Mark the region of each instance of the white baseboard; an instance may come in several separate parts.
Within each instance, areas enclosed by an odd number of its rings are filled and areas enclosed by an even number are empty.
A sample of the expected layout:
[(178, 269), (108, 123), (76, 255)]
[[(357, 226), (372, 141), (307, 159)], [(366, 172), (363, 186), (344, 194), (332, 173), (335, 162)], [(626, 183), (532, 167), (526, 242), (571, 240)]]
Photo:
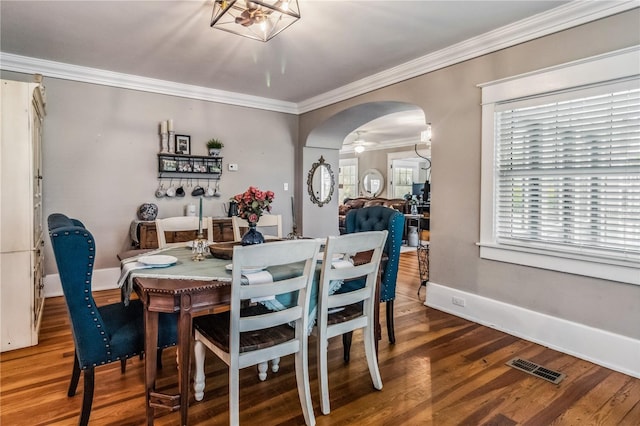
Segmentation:
[[(626, 374), (640, 379), (640, 340), (598, 329), (513, 305), (429, 282), (427, 286), (427, 297), (425, 305), (542, 345)], [(454, 296), (464, 302), (465, 307), (453, 304)]]
[[(97, 269), (93, 271), (92, 286), (92, 290), (95, 291), (114, 289), (118, 288), (117, 283), (120, 276), (120, 268), (115, 268)], [(45, 277), (44, 282), (45, 298), (61, 296), (63, 295), (59, 274), (50, 274)]]

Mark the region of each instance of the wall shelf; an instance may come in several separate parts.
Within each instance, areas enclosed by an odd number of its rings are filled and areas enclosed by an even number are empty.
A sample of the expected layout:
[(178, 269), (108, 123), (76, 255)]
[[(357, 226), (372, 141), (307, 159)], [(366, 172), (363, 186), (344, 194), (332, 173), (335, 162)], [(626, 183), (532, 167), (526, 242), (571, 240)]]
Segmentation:
[(193, 177), (198, 176), (202, 176), (208, 179), (220, 179), (222, 172), (222, 161), (223, 157), (203, 156), (199, 156), (163, 153), (158, 153), (158, 178), (182, 177), (187, 176)]

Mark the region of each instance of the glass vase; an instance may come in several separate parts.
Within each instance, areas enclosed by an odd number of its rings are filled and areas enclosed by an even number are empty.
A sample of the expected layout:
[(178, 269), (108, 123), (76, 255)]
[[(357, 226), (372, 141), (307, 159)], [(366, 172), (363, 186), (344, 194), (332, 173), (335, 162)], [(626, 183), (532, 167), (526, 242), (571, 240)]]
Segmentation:
[(258, 244), (264, 243), (264, 237), (260, 232), (256, 230), (256, 223), (249, 222), (248, 224), (249, 228), (247, 232), (243, 236), (241, 240), (242, 246)]

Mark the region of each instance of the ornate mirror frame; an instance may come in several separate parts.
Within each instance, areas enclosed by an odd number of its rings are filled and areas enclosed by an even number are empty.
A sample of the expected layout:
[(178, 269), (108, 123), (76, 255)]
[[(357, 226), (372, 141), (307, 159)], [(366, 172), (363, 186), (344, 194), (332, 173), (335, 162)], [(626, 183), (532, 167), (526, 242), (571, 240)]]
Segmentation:
[[(321, 207), (326, 204), (331, 200), (334, 190), (335, 182), (334, 175), (330, 165), (331, 164), (325, 163), (325, 159), (321, 156), (318, 162), (314, 163), (308, 173), (307, 182), (308, 191), (311, 201)], [(324, 182), (329, 184), (328, 194), (323, 199), (319, 199), (322, 188), (319, 186), (323, 184), (321, 175), (323, 169), (325, 169), (331, 182)], [(318, 187), (314, 187), (314, 176)], [(316, 172), (319, 175), (316, 177)]]

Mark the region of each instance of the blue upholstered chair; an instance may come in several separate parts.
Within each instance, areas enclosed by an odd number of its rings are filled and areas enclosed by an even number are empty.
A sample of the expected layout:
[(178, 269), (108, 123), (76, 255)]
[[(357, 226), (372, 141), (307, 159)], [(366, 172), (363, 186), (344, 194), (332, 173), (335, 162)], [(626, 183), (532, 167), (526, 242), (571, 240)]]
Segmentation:
[[(347, 214), (345, 220), (346, 233), (387, 230), (388, 235), (383, 253), (389, 258), (381, 264), (380, 302), (386, 302), (386, 320), (389, 339), (391, 343), (395, 343), (393, 309), (396, 290), (396, 282), (399, 264), (399, 258), (403, 235), (405, 221), (402, 212), (380, 205), (351, 210)], [(363, 284), (357, 281), (344, 284), (342, 291), (350, 291)], [(348, 341), (345, 341), (345, 360), (348, 360)]]
[[(49, 216), (48, 221), (49, 233), (71, 322), (75, 348), (75, 358), (68, 396), (75, 395), (81, 371), (84, 370), (84, 390), (82, 410), (79, 425), (87, 425), (89, 418), (92, 404), (94, 385), (94, 367), (120, 360), (122, 373), (128, 358), (141, 354), (144, 348), (143, 306), (139, 300), (132, 300), (127, 307), (122, 302), (98, 307), (92, 296), (92, 275), (96, 250), (95, 241), (92, 235), (79, 220), (69, 218), (65, 215), (56, 213)], [(176, 324), (177, 316), (170, 314), (160, 314), (158, 344), (160, 349), (176, 344), (177, 340)]]

